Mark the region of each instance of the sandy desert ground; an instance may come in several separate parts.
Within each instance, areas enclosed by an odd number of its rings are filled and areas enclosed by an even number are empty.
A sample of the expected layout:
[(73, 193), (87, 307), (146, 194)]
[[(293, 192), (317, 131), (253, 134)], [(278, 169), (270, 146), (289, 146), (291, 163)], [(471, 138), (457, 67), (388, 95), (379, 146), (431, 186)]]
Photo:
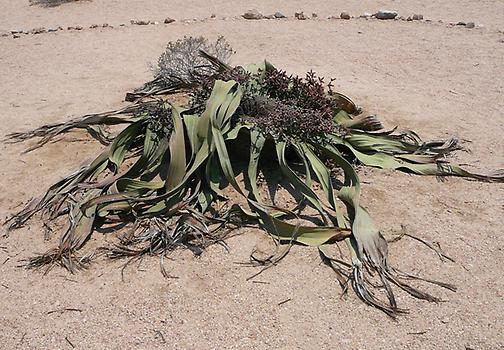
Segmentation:
[[(58, 268), (46, 275), (19, 267), (20, 261), (50, 246), (43, 239), (41, 224), (36, 221), (0, 240), (0, 349), (295, 349), (504, 349), (504, 186), (456, 179), (441, 184), (434, 179), (368, 169), (362, 171), (364, 203), (384, 233), (406, 225), (410, 232), (428, 240), (437, 241), (456, 262), (442, 264), (432, 252), (407, 239), (390, 246), (392, 262), (406, 270), (459, 286), (456, 294), (433, 287), (425, 287), (446, 301), (435, 305), (398, 294), (399, 303), (411, 311), (395, 321), (359, 301), (352, 292), (343, 298), (333, 271), (320, 264), (316, 249), (295, 247), (283, 263), (261, 275), (257, 284), (246, 280), (255, 270), (236, 263), (247, 261), (254, 246), (265, 239), (259, 231), (251, 230), (229, 240), (230, 253), (215, 245), (197, 259), (185, 251), (174, 255), (168, 270), (178, 279), (163, 279), (156, 258), (146, 259), (141, 267), (130, 268), (121, 282), (120, 263), (101, 260), (76, 276)], [(336, 78), (336, 88), (381, 117), (389, 128), (396, 125), (418, 131), (425, 139), (453, 136), (470, 141), (471, 153), (459, 153), (454, 159), (485, 171), (504, 167), (504, 1), (425, 1), (413, 0), (344, 2), (340, 1), (176, 1), (93, 0), (47, 8), (28, 6), (28, 0), (0, 1), (0, 31), (27, 30), (38, 27), (83, 26), (83, 30), (30, 35), (0, 37), (0, 135), (83, 114), (122, 107), (124, 94), (150, 78), (149, 61), (154, 63), (168, 41), (187, 35), (226, 36), (237, 52), (232, 63), (249, 63), (266, 58), (291, 72), (301, 74), (309, 69)], [(20, 155), (25, 145), (0, 145), (0, 216), (2, 220), (33, 196), (96, 152), (98, 144), (79, 140), (48, 145), (29, 154)], [(383, 8), (397, 10), (401, 16), (420, 13), (429, 21), (327, 20), (345, 10), (356, 16)], [(253, 7), (265, 14), (282, 11), (289, 19), (248, 21), (238, 16)], [(130, 26), (129, 19), (164, 20), (167, 16), (178, 20), (170, 25)], [(300, 21), (293, 18), (294, 11), (317, 12), (319, 19)], [(474, 21), (477, 27), (448, 26), (448, 22)], [(88, 29), (94, 24), (109, 23), (113, 28)], [(80, 311), (53, 312), (69, 307)]]

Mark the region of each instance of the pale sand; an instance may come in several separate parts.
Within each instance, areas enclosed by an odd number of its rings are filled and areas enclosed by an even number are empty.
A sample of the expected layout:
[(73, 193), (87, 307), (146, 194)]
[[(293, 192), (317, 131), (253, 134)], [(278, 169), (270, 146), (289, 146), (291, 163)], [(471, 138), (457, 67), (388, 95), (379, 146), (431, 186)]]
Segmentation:
[[(459, 291), (455, 293), (428, 286), (424, 288), (447, 301), (439, 304), (418, 301), (398, 292), (398, 303), (411, 311), (396, 322), (358, 300), (352, 291), (343, 299), (334, 272), (321, 264), (316, 249), (296, 246), (285, 260), (256, 279), (270, 284), (247, 283), (246, 279), (257, 270), (236, 264), (247, 260), (255, 244), (266, 241), (258, 230), (230, 239), (230, 253), (215, 245), (197, 259), (188, 252), (175, 254), (167, 269), (179, 279), (163, 279), (156, 258), (146, 259), (140, 269), (135, 266), (126, 271), (126, 282), (121, 282), (120, 262), (97, 261), (89, 270), (73, 276), (57, 268), (47, 275), (17, 267), (20, 260), (41, 252), (57, 241), (44, 242), (40, 223), (36, 221), (0, 241), (0, 317), (0, 349), (71, 349), (65, 337), (78, 349), (221, 349), (225, 348), (260, 349), (499, 349), (504, 347), (504, 242), (502, 226), (504, 186), (456, 179), (441, 184), (434, 179), (376, 170), (363, 170), (363, 202), (384, 233), (406, 224), (411, 233), (439, 243), (457, 263), (441, 263), (432, 252), (407, 239), (391, 246), (391, 261), (405, 270), (458, 285)], [(426, 139), (454, 136), (470, 140), (472, 153), (459, 153), (455, 160), (472, 164), (484, 171), (504, 167), (504, 94), (504, 35), (498, 31), (504, 22), (503, 1), (400, 1), (360, 2), (358, 6), (336, 2), (283, 1), (272, 4), (241, 1), (184, 2), (180, 1), (98, 1), (70, 4), (51, 9), (27, 6), (27, 1), (1, 1), (0, 30), (109, 23), (116, 28), (0, 38), (0, 135), (87, 113), (119, 108), (125, 93), (151, 78), (147, 63), (155, 61), (168, 41), (187, 35), (226, 36), (237, 52), (232, 62), (240, 64), (266, 59), (299, 75), (310, 68), (323, 75), (337, 77), (336, 87), (368, 110), (381, 116), (388, 128), (397, 125), (415, 130)], [(22, 156), (23, 145), (0, 145), (0, 218), (4, 218), (34, 195), (96, 153), (100, 146), (90, 142), (59, 142)], [(328, 21), (324, 18), (347, 10), (356, 15), (382, 8), (397, 9), (403, 16), (418, 12), (434, 23), (370, 20)], [(292, 17), (294, 11), (318, 12), (320, 21), (271, 21), (219, 20), (219, 16), (238, 16), (251, 7), (267, 13), (279, 10)], [(147, 26), (130, 26), (129, 18), (157, 20), (210, 17), (215, 11), (217, 18), (200, 23)], [(483, 28), (446, 27), (446, 22), (461, 20), (484, 24)], [(47, 313), (62, 308), (78, 308), (81, 312)], [(90, 244), (104, 242), (99, 233)]]

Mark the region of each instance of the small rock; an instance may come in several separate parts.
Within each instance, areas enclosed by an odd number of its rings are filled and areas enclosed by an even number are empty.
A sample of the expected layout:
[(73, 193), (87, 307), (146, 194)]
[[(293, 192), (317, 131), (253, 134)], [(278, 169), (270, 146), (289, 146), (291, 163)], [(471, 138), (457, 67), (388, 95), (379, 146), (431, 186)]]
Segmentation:
[(164, 20), (164, 24), (169, 24), (175, 22), (175, 19), (173, 19), (169, 17), (168, 17)]
[(59, 25), (57, 29), (60, 30), (64, 30), (63, 27), (60, 26)]
[(19, 33), (23, 31), (15, 30), (11, 30), (11, 32), (10, 30), (11, 34), (14, 34), (12, 35)]
[(262, 18), (267, 19), (275, 19), (275, 18), (274, 14), (270, 14), (272, 15), (266, 15)]
[(47, 31), (46, 28), (42, 27), (38, 27), (40, 28), (35, 28), (30, 31), (31, 34), (41, 34), (46, 32)]
[(274, 17), (278, 19), (285, 18), (287, 17), (282, 13), (277, 11), (274, 15)]
[(98, 25), (96, 24), (91, 25), (89, 28), (92, 29), (98, 28)]
[(81, 26), (76, 26), (75, 29), (76, 30), (80, 31), (81, 30), (84, 28)]
[(255, 9), (251, 9), (253, 10), (249, 10), (242, 15), (243, 18), (249, 20), (258, 20), (263, 18), (263, 16), (260, 12)]
[(347, 12), (341, 12), (340, 17), (341, 19), (348, 20), (351, 18), (350, 14)]
[(295, 14), (295, 18), (299, 20), (304, 20), (308, 19), (306, 15), (305, 16), (304, 12), (296, 12)]
[(48, 27), (47, 32), (56, 32), (59, 30), (56, 28), (49, 28)]
[(412, 20), (423, 20), (423, 15), (421, 14), (415, 14), (412, 16)]
[(2, 37), (7, 37), (11, 35), (9, 32), (4, 32), (2, 31), (0, 35)]
[(138, 25), (146, 25), (150, 24), (150, 21), (148, 20), (131, 20), (131, 24)]
[(68, 30), (73, 30), (76, 28), (72, 26), (68, 26), (67, 29)]
[(471, 28), (469, 29), (475, 28), (475, 23), (473, 22), (468, 22), (465, 26), (467, 28)]
[(408, 16), (406, 20), (409, 21), (413, 21), (412, 16)]
[(395, 20), (399, 20), (403, 21), (408, 20), (403, 16), (399, 16), (394, 19)]
[(123, 27), (127, 26), (123, 23), (122, 23), (118, 26)]
[(395, 11), (383, 10), (381, 10), (374, 14), (374, 16), (378, 19), (383, 20), (387, 20), (394, 19), (399, 14)]
[(13, 38), (16, 39), (20, 37), (20, 35), (18, 34), (13, 34)]
[(318, 18), (318, 14), (314, 13), (312, 13), (312, 19)]
[(107, 23), (103, 23), (102, 26), (102, 28), (106, 28), (111, 26)]
[(361, 18), (365, 18), (367, 19), (372, 17), (373, 15), (371, 13), (367, 13), (367, 12), (359, 16)]
[(159, 23), (158, 21), (154, 21), (152, 22), (151, 23), (151, 24), (156, 25), (160, 24)]
[(460, 21), (455, 24), (461, 26), (466, 26), (466, 23), (461, 21)]
[(212, 18), (216, 18), (216, 14), (214, 13), (212, 13), (210, 17), (210, 18), (214, 19)]

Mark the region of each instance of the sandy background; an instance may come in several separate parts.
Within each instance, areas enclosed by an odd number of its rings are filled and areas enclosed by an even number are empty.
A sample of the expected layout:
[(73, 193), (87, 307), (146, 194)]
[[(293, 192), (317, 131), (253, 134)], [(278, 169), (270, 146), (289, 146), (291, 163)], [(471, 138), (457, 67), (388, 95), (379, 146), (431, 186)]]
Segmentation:
[[(47, 275), (19, 268), (19, 260), (43, 251), (50, 245), (45, 241), (38, 221), (0, 240), (0, 349), (21, 349), (205, 349), (239, 348), (244, 349), (504, 349), (504, 239), (502, 226), (504, 186), (455, 179), (440, 184), (434, 179), (367, 169), (362, 171), (364, 204), (385, 234), (405, 223), (411, 233), (439, 243), (457, 263), (441, 263), (433, 253), (407, 239), (391, 246), (391, 261), (406, 270), (458, 285), (458, 293), (425, 287), (447, 301), (436, 305), (418, 301), (398, 293), (399, 303), (412, 311), (395, 322), (359, 301), (352, 292), (342, 299), (336, 278), (330, 269), (320, 264), (316, 249), (295, 247), (283, 263), (260, 276), (257, 284), (245, 280), (257, 270), (236, 264), (247, 261), (254, 246), (265, 241), (261, 233), (252, 230), (229, 240), (230, 253), (215, 245), (197, 259), (185, 251), (174, 255), (167, 268), (177, 279), (164, 279), (159, 271), (157, 258), (146, 259), (142, 265), (126, 271), (125, 282), (121, 282), (120, 262), (98, 261), (87, 271), (73, 276), (58, 268)], [(504, 167), (504, 33), (504, 1), (361, 1), (354, 5), (339, 1), (254, 1), (153, 1), (97, 0), (46, 9), (28, 5), (26, 1), (0, 0), (0, 31), (30, 28), (109, 23), (111, 28), (0, 38), (0, 135), (69, 117), (121, 107), (124, 93), (151, 78), (147, 63), (155, 61), (168, 41), (187, 35), (226, 36), (237, 52), (232, 61), (238, 64), (267, 59), (293, 73), (302, 73), (311, 68), (319, 74), (336, 77), (337, 88), (369, 110), (381, 115), (386, 125), (413, 129), (426, 139), (453, 136), (470, 140), (472, 153), (460, 153), (455, 159), (486, 170)], [(20, 208), (21, 204), (94, 154), (99, 146), (89, 142), (64, 142), (50, 145), (26, 155), (20, 155), (24, 145), (0, 145), (0, 219)], [(382, 8), (394, 9), (404, 16), (420, 12), (432, 23), (420, 22), (349, 20), (325, 21), (325, 17), (347, 10), (354, 16)], [(237, 17), (251, 7), (268, 14), (279, 10), (292, 18), (294, 11), (316, 12), (321, 20), (245, 21)], [(168, 16), (178, 20), (170, 25), (130, 26), (129, 19), (161, 20)], [(481, 28), (446, 27), (447, 22), (475, 21)], [(182, 24), (183, 18), (208, 18), (214, 12), (217, 18)], [(70, 307), (81, 311), (51, 312)], [(104, 238), (96, 234), (94, 239), (101, 243)]]

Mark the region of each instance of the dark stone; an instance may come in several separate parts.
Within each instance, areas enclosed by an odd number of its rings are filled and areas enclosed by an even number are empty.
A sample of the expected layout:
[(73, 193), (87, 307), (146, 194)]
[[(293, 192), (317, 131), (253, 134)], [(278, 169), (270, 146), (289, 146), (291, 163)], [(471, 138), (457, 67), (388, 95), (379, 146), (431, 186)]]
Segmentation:
[(347, 12), (341, 12), (340, 17), (341, 19), (348, 20), (351, 18), (350, 14)]
[(381, 10), (374, 14), (374, 16), (378, 19), (383, 20), (390, 20), (395, 18), (399, 14), (395, 11), (383, 10)]
[(255, 9), (251, 9), (253, 10), (249, 10), (242, 15), (242, 17), (248, 20), (258, 20), (263, 18), (264, 17), (260, 12)]

